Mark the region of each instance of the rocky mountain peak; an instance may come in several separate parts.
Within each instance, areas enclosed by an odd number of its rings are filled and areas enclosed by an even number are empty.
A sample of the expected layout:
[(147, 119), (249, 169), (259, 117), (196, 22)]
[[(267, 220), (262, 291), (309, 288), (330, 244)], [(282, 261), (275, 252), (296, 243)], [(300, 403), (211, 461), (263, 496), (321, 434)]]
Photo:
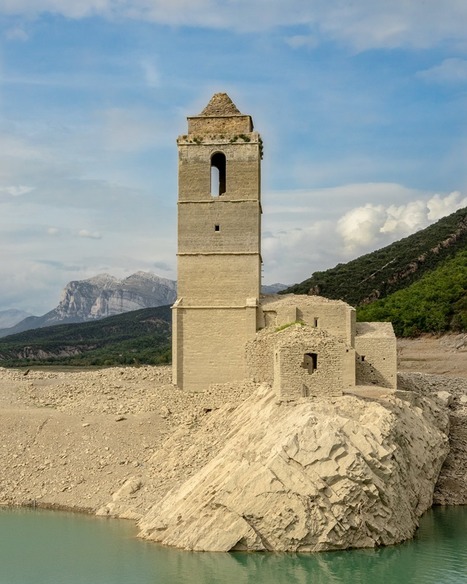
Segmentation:
[(174, 281), (159, 277), (155, 274), (140, 271), (121, 280), (107, 274), (100, 274), (86, 280), (70, 282), (63, 291), (60, 302), (55, 311), (58, 320), (77, 318), (81, 321), (95, 319), (140, 309), (159, 306), (173, 303), (176, 297), (176, 285)]
[(121, 280), (108, 274), (99, 274), (88, 279), (71, 281), (63, 289), (58, 306), (43, 316), (26, 318), (7, 328), (0, 328), (0, 337), (32, 329), (63, 323), (76, 323), (89, 321), (136, 310), (173, 304), (176, 298), (176, 282), (148, 272), (139, 271)]
[(21, 310), (15, 309), (10, 309), (6, 310), (0, 311), (0, 329), (5, 328), (13, 327), (14, 326), (21, 321), (30, 316), (33, 316), (29, 313)]
[[(119, 284), (121, 282), (117, 278), (106, 273), (102, 273), (104, 274), (99, 274), (90, 278), (83, 280), (83, 282), (87, 282), (93, 285), (98, 286), (104, 288), (108, 288), (113, 287)], [(81, 281), (76, 281), (80, 283)]]

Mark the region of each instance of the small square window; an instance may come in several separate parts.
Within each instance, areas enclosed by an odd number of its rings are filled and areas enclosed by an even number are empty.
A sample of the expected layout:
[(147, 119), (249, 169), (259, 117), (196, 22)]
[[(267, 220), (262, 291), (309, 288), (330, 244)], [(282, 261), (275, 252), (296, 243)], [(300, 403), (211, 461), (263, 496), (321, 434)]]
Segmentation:
[(311, 374), (315, 372), (317, 368), (318, 358), (318, 354), (316, 353), (305, 353), (304, 356), (303, 363), (302, 361), (301, 367), (302, 367), (307, 370), (309, 374)]
[(221, 231), (220, 230), (220, 226), (221, 225), (217, 224), (214, 226), (214, 230), (217, 232)]

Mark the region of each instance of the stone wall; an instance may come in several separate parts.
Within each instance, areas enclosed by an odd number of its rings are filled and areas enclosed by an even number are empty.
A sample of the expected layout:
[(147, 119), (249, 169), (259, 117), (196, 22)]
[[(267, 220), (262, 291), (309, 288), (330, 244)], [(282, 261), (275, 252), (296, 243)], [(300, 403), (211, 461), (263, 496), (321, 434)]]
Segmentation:
[(217, 152), (223, 152), (226, 157), (226, 192), (220, 198), (229, 199), (237, 199), (258, 200), (260, 187), (260, 151), (259, 134), (255, 132), (243, 138), (239, 138), (234, 142), (230, 142), (235, 136), (228, 138), (213, 137), (205, 138), (194, 141), (196, 137), (191, 135), (179, 137), (178, 141), (179, 157), (179, 201), (211, 201), (211, 156)]
[(202, 136), (210, 134), (222, 135), (226, 133), (234, 134), (237, 133), (250, 133), (253, 129), (253, 123), (250, 116), (241, 114), (241, 113), (226, 93), (215, 93), (208, 104), (198, 116), (192, 116), (188, 117), (188, 130), (189, 134), (198, 134)]
[(259, 257), (255, 254), (245, 255), (215, 255), (184, 255), (178, 257), (178, 297), (183, 298), (184, 306), (245, 306), (246, 298), (258, 298), (259, 294), (260, 270), (261, 266)]
[[(397, 363), (396, 340), (391, 323), (355, 323), (355, 310), (344, 302), (329, 300), (321, 297), (300, 295), (263, 296), (258, 314), (259, 327), (264, 327), (246, 347), (246, 356), (248, 375), (253, 380), (274, 385), (279, 395), (288, 399), (305, 395), (320, 395), (352, 388), (357, 384), (378, 386), (392, 389), (396, 389)], [(307, 353), (316, 354), (318, 365), (312, 375), (306, 372), (304, 357)], [(288, 339), (289, 332), (282, 333), (281, 326), (285, 331), (292, 330), (303, 331), (295, 334), (306, 338)], [(296, 322), (306, 326), (292, 325)]]
[(296, 295), (289, 295), (265, 297), (261, 303), (265, 318), (265, 322), (279, 326), (298, 320), (304, 322), (310, 326), (326, 331), (353, 346), (355, 334), (355, 309), (341, 301), (331, 300), (318, 296)]
[(246, 115), (223, 115), (215, 117), (197, 116), (192, 116), (188, 117), (188, 130), (190, 134), (202, 136), (206, 134), (221, 134), (226, 132), (232, 134), (246, 134), (252, 132), (253, 124), (250, 116)]
[[(215, 94), (201, 115), (188, 117), (188, 134), (178, 137), (179, 167), (178, 231), (178, 300), (174, 308), (173, 361), (174, 383), (181, 388), (193, 391), (206, 390), (210, 384), (241, 380), (246, 377), (245, 343), (256, 334), (261, 275), (261, 223), (260, 178), (261, 142), (258, 132), (253, 132), (252, 118), (241, 114), (226, 94)], [(217, 181), (211, 189), (211, 180)]]
[(174, 333), (178, 350), (173, 362), (174, 376), (174, 383), (180, 387), (190, 391), (205, 391), (213, 383), (212, 379), (216, 379), (216, 383), (224, 383), (243, 380), (247, 378), (247, 373), (245, 359), (245, 347), (246, 341), (254, 336), (256, 328), (256, 307), (252, 306), (234, 309), (209, 307), (201, 308), (184, 308), (178, 304), (173, 310), (176, 323)]
[[(277, 396), (286, 400), (309, 396), (327, 396), (341, 395), (343, 390), (355, 387), (355, 350), (343, 341), (321, 330), (298, 324), (292, 324), (281, 330), (271, 327), (258, 332), (253, 340), (247, 342), (246, 351), (247, 373), (249, 378), (257, 382), (264, 382), (274, 386)], [(314, 365), (312, 353), (316, 356)]]
[(357, 323), (355, 340), (356, 358), (356, 368), (357, 382), (360, 384), (372, 384), (393, 389), (397, 388), (397, 356), (396, 339), (393, 330), (392, 324), (387, 322), (375, 322), (373, 323)]
[(256, 333), (255, 337), (246, 343), (246, 362), (248, 378), (257, 383), (266, 383), (272, 387), (274, 380), (274, 355), (276, 336), (274, 327), (261, 330)]
[(259, 246), (260, 213), (258, 200), (240, 201), (227, 200), (223, 195), (202, 204), (198, 202), (187, 202), (179, 204), (179, 224), (178, 253), (200, 253), (208, 251), (219, 253), (257, 253)]
[(344, 369), (346, 364), (345, 355), (348, 349), (342, 341), (331, 336), (322, 331), (299, 325), (293, 325), (279, 332), (278, 331), (274, 354), (274, 389), (277, 396), (281, 399), (296, 399), (302, 397), (335, 396), (342, 395), (345, 376)]

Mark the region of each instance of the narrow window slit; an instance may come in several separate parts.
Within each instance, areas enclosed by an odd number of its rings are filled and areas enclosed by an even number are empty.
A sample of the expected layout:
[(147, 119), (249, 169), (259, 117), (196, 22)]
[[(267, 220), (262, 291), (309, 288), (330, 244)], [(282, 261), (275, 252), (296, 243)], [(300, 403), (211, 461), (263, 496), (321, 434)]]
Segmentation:
[(220, 196), (226, 192), (226, 157), (222, 152), (218, 152), (213, 154), (211, 158), (211, 196)]

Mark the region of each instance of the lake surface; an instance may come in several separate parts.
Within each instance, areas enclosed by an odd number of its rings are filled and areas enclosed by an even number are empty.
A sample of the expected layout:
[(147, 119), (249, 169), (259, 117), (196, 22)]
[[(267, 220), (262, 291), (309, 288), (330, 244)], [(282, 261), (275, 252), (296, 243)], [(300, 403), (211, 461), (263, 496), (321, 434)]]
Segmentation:
[(416, 539), (398, 546), (373, 550), (357, 550), (314, 554), (196, 553), (164, 548), (152, 543), (135, 539), (136, 530), (132, 523), (67, 513), (24, 509), (0, 509), (0, 584), (251, 584), (463, 584), (467, 584), (467, 507), (435, 508), (427, 513), (422, 520)]

